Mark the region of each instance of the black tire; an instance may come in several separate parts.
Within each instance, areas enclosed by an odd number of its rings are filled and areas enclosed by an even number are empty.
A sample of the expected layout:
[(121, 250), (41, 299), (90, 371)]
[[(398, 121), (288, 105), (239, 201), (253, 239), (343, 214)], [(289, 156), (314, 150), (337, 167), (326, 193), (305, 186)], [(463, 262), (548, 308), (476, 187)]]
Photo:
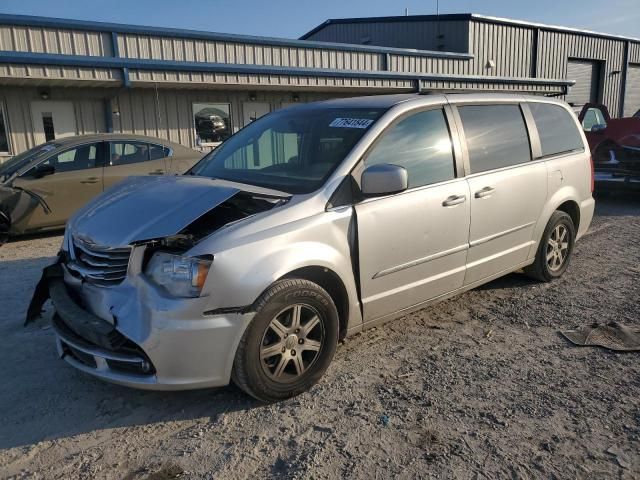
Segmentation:
[[(339, 318), (334, 302), (328, 293), (315, 283), (301, 279), (286, 279), (275, 282), (255, 303), (256, 314), (244, 333), (236, 352), (232, 372), (232, 381), (246, 393), (263, 402), (273, 402), (293, 397), (307, 390), (319, 381), (331, 362), (336, 350), (339, 332)], [(300, 321), (303, 331), (299, 333), (290, 325), (289, 320), (293, 321), (294, 313), (289, 314), (289, 309), (299, 308), (298, 318), (307, 317)], [(276, 319), (287, 329), (285, 333), (277, 334), (273, 326)], [(283, 354), (273, 352), (273, 356), (263, 358), (270, 347), (279, 350), (281, 346)], [(315, 322), (315, 316), (320, 321), (305, 334), (305, 328)], [(299, 366), (299, 362), (308, 363), (305, 368)], [(307, 345), (316, 349), (305, 350)], [(299, 342), (300, 346), (298, 350), (294, 345)]]
[[(545, 229), (538, 247), (535, 260), (533, 264), (525, 268), (525, 273), (532, 278), (545, 282), (549, 282), (563, 275), (569, 264), (573, 251), (575, 240), (575, 227), (571, 218), (567, 213), (560, 211), (555, 211), (552, 215)], [(567, 244), (566, 255), (558, 267), (552, 268), (547, 258), (553, 249), (550, 245), (550, 240), (555, 231), (558, 227), (566, 229), (566, 240)]]

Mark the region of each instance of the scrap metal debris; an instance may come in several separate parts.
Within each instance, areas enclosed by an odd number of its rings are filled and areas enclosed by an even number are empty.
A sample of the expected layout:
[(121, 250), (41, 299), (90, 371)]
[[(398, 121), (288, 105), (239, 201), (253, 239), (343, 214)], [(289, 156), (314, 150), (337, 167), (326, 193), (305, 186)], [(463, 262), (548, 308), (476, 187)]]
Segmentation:
[(573, 330), (562, 331), (561, 334), (574, 344), (581, 346), (598, 346), (617, 351), (640, 351), (640, 329), (626, 326), (617, 322), (610, 322), (606, 324), (595, 323)]

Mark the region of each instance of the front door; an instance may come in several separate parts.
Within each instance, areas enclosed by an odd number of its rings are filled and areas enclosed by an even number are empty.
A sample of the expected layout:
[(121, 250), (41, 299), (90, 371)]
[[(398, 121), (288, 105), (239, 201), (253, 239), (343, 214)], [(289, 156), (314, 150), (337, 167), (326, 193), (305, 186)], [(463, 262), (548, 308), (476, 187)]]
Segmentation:
[(547, 197), (547, 169), (544, 162), (533, 162), (527, 130), (519, 104), (503, 104), (499, 105), (471, 105), (458, 107), (468, 153), (468, 182), (471, 201), (471, 223), (469, 235), (469, 247), (465, 284), (471, 284), (499, 273), (508, 271), (527, 260), (530, 248), (535, 242), (533, 237), (535, 225), (539, 219)]
[(243, 105), (244, 126), (245, 126), (270, 112), (270, 104), (265, 102), (244, 102)]
[(74, 107), (72, 102), (62, 101), (33, 101), (31, 105), (35, 143), (40, 144), (53, 140), (76, 135), (76, 123)]
[(401, 165), (408, 171), (409, 187), (405, 192), (383, 197), (366, 199), (355, 206), (358, 232), (360, 281), (365, 322), (380, 318), (458, 289), (463, 285), (470, 219), (468, 186), (465, 178), (456, 178), (452, 145), (448, 125), (442, 108), (409, 114), (388, 128), (364, 160), (364, 167), (381, 163)]
[(51, 157), (40, 164), (52, 167), (52, 173), (37, 179), (36, 168), (32, 169), (13, 181), (13, 185), (30, 191), (43, 198), (50, 210), (49, 214), (40, 206), (36, 204), (26, 223), (26, 230), (63, 226), (66, 222), (76, 211), (102, 192), (103, 188), (102, 177), (102, 152), (103, 144), (99, 142), (77, 146), (66, 150)]

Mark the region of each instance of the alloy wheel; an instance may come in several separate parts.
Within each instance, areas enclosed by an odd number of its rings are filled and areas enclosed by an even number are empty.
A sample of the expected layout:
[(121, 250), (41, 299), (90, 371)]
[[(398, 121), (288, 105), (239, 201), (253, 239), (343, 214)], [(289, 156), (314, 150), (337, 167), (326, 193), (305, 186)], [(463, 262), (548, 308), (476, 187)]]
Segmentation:
[(306, 304), (295, 304), (281, 311), (270, 322), (263, 336), (260, 348), (260, 358), (262, 367), (267, 376), (279, 383), (288, 383), (298, 379), (318, 360), (325, 336), (324, 325), (316, 309)]
[(569, 251), (568, 229), (565, 225), (559, 224), (552, 231), (547, 244), (546, 258), (548, 267), (551, 271), (555, 272), (561, 269), (567, 259)]

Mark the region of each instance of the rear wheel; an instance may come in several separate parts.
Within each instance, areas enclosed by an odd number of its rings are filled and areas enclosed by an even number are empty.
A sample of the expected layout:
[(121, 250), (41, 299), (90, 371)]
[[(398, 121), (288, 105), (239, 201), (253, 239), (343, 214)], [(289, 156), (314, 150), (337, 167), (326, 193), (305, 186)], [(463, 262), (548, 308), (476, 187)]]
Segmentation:
[(567, 213), (560, 211), (555, 211), (551, 217), (546, 227), (539, 245), (535, 260), (533, 264), (525, 268), (525, 273), (532, 277), (541, 281), (548, 282), (561, 276), (567, 269), (573, 250), (575, 239), (575, 227), (571, 218)]
[(318, 382), (333, 358), (337, 345), (339, 326), (337, 310), (329, 294), (317, 284), (301, 279), (289, 279), (275, 282), (256, 303), (256, 315), (243, 335), (235, 356), (232, 375), (233, 382), (247, 393), (264, 402), (276, 401), (292, 397), (305, 391)]

